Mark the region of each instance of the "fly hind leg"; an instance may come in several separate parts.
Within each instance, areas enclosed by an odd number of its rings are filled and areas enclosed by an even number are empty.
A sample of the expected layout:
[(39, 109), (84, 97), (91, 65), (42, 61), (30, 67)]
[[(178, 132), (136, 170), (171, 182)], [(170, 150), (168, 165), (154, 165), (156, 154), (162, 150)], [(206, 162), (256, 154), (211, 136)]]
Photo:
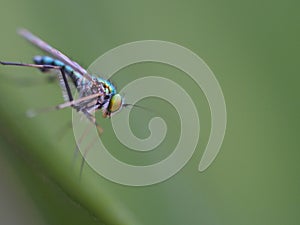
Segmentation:
[(69, 100), (69, 101), (73, 101), (73, 96), (71, 92), (70, 86), (69, 86), (63, 66), (43, 65), (33, 64), (22, 63), (14, 62), (8, 62), (0, 61), (0, 64), (4, 65), (17, 66), (29, 67), (36, 68), (40, 69), (42, 71), (53, 70), (57, 70), (61, 72), (63, 80), (66, 90)]

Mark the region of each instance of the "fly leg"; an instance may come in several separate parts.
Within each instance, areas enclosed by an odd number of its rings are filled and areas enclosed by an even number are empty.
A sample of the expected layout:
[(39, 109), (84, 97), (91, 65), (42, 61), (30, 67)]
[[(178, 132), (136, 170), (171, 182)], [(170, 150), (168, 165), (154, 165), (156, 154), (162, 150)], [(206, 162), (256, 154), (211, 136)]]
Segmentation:
[(37, 68), (43, 70), (47, 70), (51, 69), (60, 71), (62, 75), (63, 80), (67, 93), (68, 97), (70, 102), (73, 101), (73, 98), (70, 87), (68, 83), (64, 69), (64, 67), (62, 66), (44, 65), (30, 64), (24, 63), (12, 62), (8, 62), (0, 61), (0, 64), (4, 65), (17, 66), (30, 67)]

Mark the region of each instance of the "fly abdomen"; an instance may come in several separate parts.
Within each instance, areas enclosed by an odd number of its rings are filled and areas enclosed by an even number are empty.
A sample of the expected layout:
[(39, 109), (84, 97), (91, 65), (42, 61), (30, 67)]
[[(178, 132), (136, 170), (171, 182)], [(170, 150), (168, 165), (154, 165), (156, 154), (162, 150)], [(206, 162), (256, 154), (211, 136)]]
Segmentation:
[[(35, 56), (33, 59), (34, 63), (38, 65), (45, 65), (56, 66), (61, 67), (64, 72), (69, 76), (75, 85), (76, 87), (77, 85), (77, 81), (80, 77), (73, 69), (73, 68), (67, 65), (59, 60), (53, 58), (48, 56)], [(47, 72), (52, 69), (44, 68), (39, 69), (43, 72)]]

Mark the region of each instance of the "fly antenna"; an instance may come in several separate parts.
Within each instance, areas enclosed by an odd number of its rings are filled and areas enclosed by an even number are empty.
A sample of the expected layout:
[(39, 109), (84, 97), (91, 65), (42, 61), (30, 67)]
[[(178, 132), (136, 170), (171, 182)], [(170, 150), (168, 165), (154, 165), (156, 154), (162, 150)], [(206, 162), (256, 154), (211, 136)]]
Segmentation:
[(147, 107), (142, 106), (134, 104), (126, 103), (121, 105), (125, 108), (130, 107), (132, 107), (139, 108), (144, 110), (148, 112), (151, 112), (155, 114), (159, 114), (157, 112)]

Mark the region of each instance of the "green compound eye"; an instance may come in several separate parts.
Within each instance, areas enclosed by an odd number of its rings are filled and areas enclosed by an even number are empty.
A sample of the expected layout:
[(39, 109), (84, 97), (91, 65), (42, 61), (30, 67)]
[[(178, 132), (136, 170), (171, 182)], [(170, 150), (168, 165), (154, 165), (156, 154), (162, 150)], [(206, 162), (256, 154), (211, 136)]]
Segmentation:
[(120, 108), (122, 104), (122, 99), (121, 95), (117, 94), (116, 94), (114, 95), (113, 95), (110, 101), (109, 106), (109, 110), (110, 112), (114, 112), (120, 109)]

